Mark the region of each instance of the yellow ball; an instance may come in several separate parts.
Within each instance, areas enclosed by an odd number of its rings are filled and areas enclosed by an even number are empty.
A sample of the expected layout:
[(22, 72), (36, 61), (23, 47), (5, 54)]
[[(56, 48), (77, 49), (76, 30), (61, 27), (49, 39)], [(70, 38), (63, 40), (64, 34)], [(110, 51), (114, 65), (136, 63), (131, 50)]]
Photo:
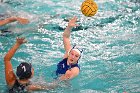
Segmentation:
[(82, 3), (81, 7), (81, 11), (85, 16), (89, 17), (93, 16), (97, 13), (98, 7), (96, 3), (97, 2), (95, 2), (92, 0), (86, 0)]

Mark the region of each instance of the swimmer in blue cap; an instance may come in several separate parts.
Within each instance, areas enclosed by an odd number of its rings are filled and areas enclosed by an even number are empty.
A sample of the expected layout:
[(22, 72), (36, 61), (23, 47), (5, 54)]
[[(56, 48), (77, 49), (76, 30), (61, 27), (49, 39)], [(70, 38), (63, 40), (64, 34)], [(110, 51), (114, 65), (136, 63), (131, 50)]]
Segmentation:
[(34, 74), (34, 70), (31, 64), (27, 62), (25, 62), (19, 63), (21, 64), (17, 67), (16, 72), (16, 74), (14, 73), (13, 68), (11, 62), (11, 60), (17, 50), (22, 44), (28, 42), (24, 39), (26, 38), (17, 38), (16, 42), (12, 48), (8, 51), (4, 58), (5, 72), (5, 76), (6, 82), (8, 86), (9, 90), (9, 93), (22, 93), (33, 90), (45, 90), (52, 89), (56, 86), (52, 85), (53, 86), (38, 85), (40, 84), (36, 85), (32, 84), (30, 81), (30, 80), (33, 76)]
[(70, 37), (71, 29), (74, 27), (79, 26), (76, 24), (77, 18), (78, 17), (74, 17), (69, 21), (68, 25), (65, 30), (63, 34), (63, 40), (64, 46), (66, 53), (64, 55), (63, 60), (58, 63), (57, 66), (56, 75), (59, 76), (60, 81), (61, 80), (67, 80), (71, 79), (75, 77), (79, 74), (80, 70), (80, 68), (78, 64), (78, 60), (80, 59), (82, 51), (81, 51), (77, 48), (74, 46), (72, 49), (70, 42)]

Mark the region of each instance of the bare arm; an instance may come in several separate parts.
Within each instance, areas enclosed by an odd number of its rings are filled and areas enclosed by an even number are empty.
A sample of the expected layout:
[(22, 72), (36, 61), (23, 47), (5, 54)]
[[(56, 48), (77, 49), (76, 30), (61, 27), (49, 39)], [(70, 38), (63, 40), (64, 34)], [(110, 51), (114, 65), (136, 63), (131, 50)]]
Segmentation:
[(57, 80), (48, 85), (38, 85), (40, 84), (36, 85), (37, 84), (33, 85), (35, 84), (32, 85), (29, 85), (27, 88), (28, 91), (32, 91), (43, 90), (51, 90), (56, 88), (60, 85), (58, 83), (64, 80), (69, 80), (75, 77), (79, 74), (79, 68), (77, 67), (72, 68), (71, 70), (67, 70), (65, 74), (63, 75)]
[(65, 71), (67, 72), (58, 79), (62, 80), (68, 80), (72, 79), (78, 75), (79, 73), (79, 68), (77, 67), (73, 67), (75, 68), (70, 68), (72, 69)]
[(0, 26), (6, 25), (6, 24), (17, 21), (22, 24), (26, 24), (30, 21), (28, 19), (17, 17), (12, 17), (2, 20), (0, 20)]
[(69, 51), (71, 48), (70, 40), (70, 36), (71, 30), (72, 28), (77, 26), (76, 21), (77, 21), (77, 17), (73, 17), (69, 22), (68, 25), (64, 31), (63, 36), (63, 42), (66, 53), (65, 52), (64, 58), (65, 58), (69, 55), (67, 55)]
[(37, 84), (33, 85), (29, 85), (27, 88), (28, 91), (32, 91), (43, 90), (47, 90), (56, 89), (54, 88), (58, 87), (58, 81), (57, 83), (55, 82), (54, 82), (48, 85), (38, 85), (40, 84), (36, 85)]
[(16, 21), (16, 18), (14, 17), (10, 17), (12, 18), (3, 19), (5, 20), (0, 20), (0, 26), (10, 23)]
[(11, 60), (17, 50), (20, 46), (22, 44), (26, 42), (24, 39), (25, 38), (18, 38), (16, 42), (12, 48), (8, 51), (4, 58), (5, 70), (5, 78), (8, 86), (13, 86), (14, 82), (15, 82), (16, 78), (15, 74), (14, 74), (11, 62)]

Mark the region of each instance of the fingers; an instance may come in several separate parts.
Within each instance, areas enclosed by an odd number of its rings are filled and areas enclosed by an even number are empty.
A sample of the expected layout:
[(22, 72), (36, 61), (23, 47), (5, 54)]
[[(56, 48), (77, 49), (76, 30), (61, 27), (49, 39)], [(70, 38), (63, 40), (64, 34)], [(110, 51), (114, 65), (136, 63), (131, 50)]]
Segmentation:
[(25, 24), (29, 23), (29, 20), (24, 18), (17, 17), (17, 20), (20, 22), (18, 23)]
[(74, 21), (77, 21), (77, 17), (75, 15), (73, 18)]
[(27, 39), (26, 41), (24, 38), (23, 43), (27, 43)]
[(72, 22), (76, 22), (77, 21), (77, 17), (75, 15), (71, 20)]
[(69, 20), (68, 26), (73, 27), (79, 26), (80, 25), (76, 24), (77, 18), (75, 15), (71, 20)]
[(23, 22), (23, 24), (25, 24), (29, 23), (29, 20), (28, 19), (24, 19)]
[(26, 43), (28, 41), (24, 39), (26, 38), (24, 37), (20, 37), (22, 38), (17, 37), (16, 39), (18, 43), (23, 44), (21, 43)]
[(24, 40), (26, 38), (24, 37), (18, 38), (20, 37), (18, 37), (15, 39), (20, 40)]

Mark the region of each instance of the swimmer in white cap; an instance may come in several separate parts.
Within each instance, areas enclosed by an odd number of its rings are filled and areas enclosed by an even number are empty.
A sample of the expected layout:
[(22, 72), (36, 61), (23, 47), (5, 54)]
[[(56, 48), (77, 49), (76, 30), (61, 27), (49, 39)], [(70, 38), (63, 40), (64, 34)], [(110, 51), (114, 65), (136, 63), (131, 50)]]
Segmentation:
[(69, 21), (68, 25), (65, 30), (63, 34), (63, 39), (64, 47), (66, 52), (64, 56), (62, 61), (60, 61), (57, 65), (56, 75), (58, 76), (59, 74), (59, 79), (62, 80), (66, 80), (71, 79), (75, 77), (79, 74), (80, 70), (80, 68), (78, 64), (78, 61), (81, 56), (82, 51), (81, 51), (77, 48), (75, 48), (75, 45), (72, 49), (70, 42), (70, 37), (71, 29), (74, 27), (79, 26), (76, 24), (77, 18), (78, 17), (74, 17)]

